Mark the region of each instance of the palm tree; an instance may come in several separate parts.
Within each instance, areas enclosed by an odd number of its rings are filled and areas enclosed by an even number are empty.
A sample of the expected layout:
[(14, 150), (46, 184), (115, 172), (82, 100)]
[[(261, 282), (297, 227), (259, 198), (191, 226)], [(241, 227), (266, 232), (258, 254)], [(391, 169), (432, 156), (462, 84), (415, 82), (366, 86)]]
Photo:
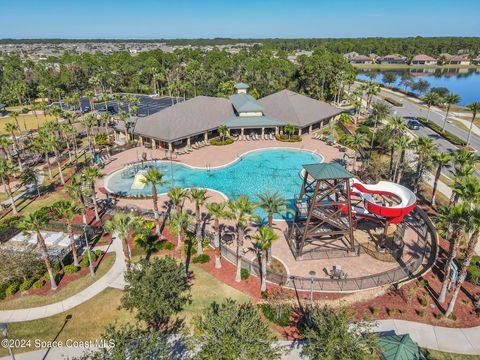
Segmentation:
[(5, 131), (9, 132), (11, 134), (13, 141), (13, 149), (16, 154), (18, 162), (19, 170), (22, 171), (23, 169), (23, 165), (21, 160), (19, 143), (16, 135), (15, 132), (19, 129), (17, 125), (13, 123), (6, 123), (5, 126)]
[(452, 105), (459, 103), (461, 99), (459, 95), (453, 93), (449, 93), (443, 97), (443, 103), (447, 105), (446, 113), (442, 127), (442, 131), (445, 131), (445, 129), (450, 111)]
[(295, 133), (295, 126), (292, 124), (289, 123), (284, 126), (284, 131), (287, 135), (288, 133), (288, 138), (290, 141), (291, 136)]
[(158, 235), (152, 234), (152, 230), (157, 226), (157, 222), (144, 221), (139, 228), (138, 233), (133, 240), (136, 245), (142, 247), (146, 254), (146, 260), (148, 261), (153, 253), (161, 249), (161, 243), (157, 240), (159, 239)]
[(33, 184), (37, 193), (38, 196), (40, 196), (40, 188), (38, 182), (38, 178), (40, 174), (40, 171), (34, 167), (26, 167), (20, 175), (20, 178), (24, 186), (32, 185)]
[(480, 198), (480, 180), (476, 176), (472, 175), (467, 176), (456, 179), (452, 192), (453, 198), (452, 204), (456, 204), (460, 198), (465, 204), (467, 204), (472, 207), (475, 204), (479, 202)]
[(400, 136), (404, 134), (406, 127), (402, 117), (398, 116), (395, 116), (389, 119), (388, 129), (390, 130), (390, 154), (389, 175), (392, 176), (393, 174), (393, 166), (394, 160), (395, 148), (397, 144), (396, 140)]
[(225, 203), (210, 203), (205, 205), (210, 215), (214, 220), (214, 226), (215, 236), (214, 240), (215, 254), (215, 268), (221, 268), (221, 240), (220, 242), (221, 237), (220, 220), (225, 219), (229, 219), (230, 215), (225, 209)]
[(231, 215), (232, 219), (234, 219), (236, 225), (237, 239), (237, 263), (236, 276), (235, 280), (240, 283), (241, 279), (241, 262), (243, 255), (244, 250), (243, 247), (245, 235), (245, 231), (250, 219), (252, 219), (255, 206), (246, 196), (242, 195), (235, 200), (231, 199), (227, 202), (227, 206)]
[(439, 303), (444, 303), (450, 277), (452, 263), (457, 255), (458, 248), (460, 239), (463, 235), (465, 224), (466, 215), (465, 206), (461, 205), (457, 205), (447, 208), (445, 207), (441, 208), (439, 213), (440, 217), (447, 228), (448, 239), (450, 243), (448, 255), (444, 270), (444, 275), (442, 288), (439, 295), (438, 300)]
[(462, 149), (454, 151), (453, 155), (454, 159), (454, 166), (456, 169), (468, 165), (473, 167), (475, 163), (477, 160), (477, 155), (473, 152), (465, 148), (462, 148)]
[(439, 95), (438, 94), (434, 92), (431, 92), (429, 93), (423, 97), (423, 100), (427, 106), (428, 110), (426, 119), (429, 120), (429, 116), (431, 109), (432, 106), (439, 104), (440, 100), (441, 100)]
[(400, 183), (403, 173), (405, 166), (405, 159), (406, 151), (412, 147), (412, 142), (409, 137), (405, 135), (402, 135), (396, 139), (396, 148), (399, 150), (400, 154), (397, 160), (394, 173), (394, 180), (398, 183)]
[(172, 203), (174, 212), (177, 212), (182, 211), (183, 206), (183, 202), (188, 196), (188, 191), (180, 188), (178, 187), (174, 187), (170, 189), (169, 189), (167, 193), (167, 195)]
[(61, 138), (52, 134), (47, 137), (47, 142), (48, 146), (55, 154), (55, 158), (57, 163), (57, 167), (59, 172), (61, 183), (64, 187), (65, 183), (61, 162), (60, 154), (60, 150), (63, 149), (64, 144)]
[(41, 209), (25, 214), (18, 224), (18, 228), (23, 230), (26, 234), (36, 234), (37, 241), (48, 272), (51, 284), (51, 289), (53, 290), (57, 288), (57, 286), (54, 275), (50, 260), (48, 255), (48, 251), (41, 231), (45, 226), (48, 222), (48, 216), (47, 212), (45, 208), (41, 208)]
[(89, 184), (91, 189), (91, 195), (94, 208), (95, 215), (96, 221), (100, 221), (100, 217), (99, 214), (97, 201), (96, 196), (96, 190), (95, 183), (96, 179), (98, 179), (104, 176), (104, 175), (98, 167), (94, 166), (89, 166), (84, 169), (83, 174), (83, 175), (85, 182)]
[(85, 94), (85, 95), (88, 99), (90, 108), (90, 111), (93, 112), (94, 110), (94, 101), (95, 93), (92, 91), (87, 91)]
[(131, 250), (129, 245), (128, 240), (132, 231), (134, 232), (138, 231), (140, 227), (143, 222), (142, 218), (129, 214), (119, 213), (119, 212), (114, 215), (112, 219), (106, 222), (104, 226), (105, 229), (113, 234), (114, 232), (119, 237), (123, 244), (123, 249), (125, 258), (127, 262), (128, 267), (130, 267), (131, 261)]
[(472, 259), (475, 252), (475, 249), (478, 243), (480, 232), (480, 208), (478, 206), (466, 213), (467, 218), (465, 221), (465, 232), (471, 235), (469, 239), (465, 255), (458, 278), (454, 288), (453, 294), (445, 315), (447, 317), (451, 315), (453, 311), (458, 294), (465, 280), (467, 275), (467, 271)]
[(195, 205), (196, 230), (197, 248), (197, 254), (203, 254), (202, 239), (201, 212), (201, 208), (205, 203), (209, 196), (206, 195), (207, 191), (206, 189), (190, 188), (189, 198)]
[(177, 246), (176, 248), (180, 253), (182, 263), (186, 268), (185, 245), (185, 235), (188, 230), (188, 226), (192, 223), (192, 216), (187, 212), (183, 210), (175, 212), (171, 215), (170, 219), (171, 223), (175, 226), (177, 234)]
[(49, 133), (44, 129), (41, 129), (38, 133), (33, 142), (34, 147), (40, 152), (43, 152), (48, 171), (50, 181), (54, 180), (53, 179), (53, 175), (49, 156), (50, 147), (50, 145), (48, 142)]
[(268, 227), (260, 227), (257, 232), (257, 233), (253, 238), (256, 242), (256, 246), (260, 249), (261, 267), (262, 278), (261, 279), (261, 292), (266, 292), (267, 263), (267, 255), (268, 251), (271, 247), (273, 242), (278, 239), (278, 235), (274, 232), (272, 228)]
[(368, 140), (366, 135), (362, 133), (358, 132), (354, 133), (356, 134), (345, 136), (344, 142), (346, 146), (347, 146), (354, 150), (354, 155), (353, 170), (355, 173), (356, 169), (356, 166), (358, 155), (363, 148), (368, 145)]
[(433, 162), (437, 167), (432, 191), (431, 204), (433, 206), (435, 206), (435, 198), (438, 182), (441, 175), (441, 172), (443, 168), (449, 168), (451, 164), (452, 160), (452, 156), (448, 153), (442, 152), (438, 153), (438, 152), (433, 154)]
[(228, 127), (224, 124), (223, 124), (218, 127), (218, 133), (220, 134), (222, 142), (225, 142), (225, 138), (227, 134), (228, 136)]
[(480, 102), (474, 102), (469, 104), (468, 103), (467, 107), (472, 113), (472, 117), (467, 138), (466, 145), (468, 147), (470, 142), (471, 134), (474, 122), (476, 118), (477, 113), (480, 112)]
[(76, 246), (72, 226), (74, 217), (81, 213), (81, 208), (72, 201), (66, 200), (61, 200), (56, 202), (52, 205), (52, 209), (58, 218), (64, 218), (67, 224), (67, 232), (69, 236), (74, 263), (74, 266), (78, 267), (79, 265)]
[(263, 194), (259, 194), (255, 195), (260, 199), (256, 204), (256, 206), (262, 208), (268, 215), (268, 226), (273, 229), (273, 214), (281, 214), (287, 212), (293, 212), (288, 208), (289, 202), (285, 198), (280, 195), (278, 191), (272, 193), (267, 189)]
[(10, 198), (12, 209), (13, 214), (15, 215), (18, 213), (16, 208), (14, 196), (13, 195), (10, 186), (10, 178), (13, 174), (15, 172), (15, 168), (12, 163), (8, 160), (2, 159), (0, 159), (0, 178), (4, 187), (6, 193), (9, 198)]
[(18, 119), (19, 113), (16, 111), (11, 111), (10, 114), (10, 116), (14, 119), (16, 127), (17, 130), (20, 131), (20, 127)]
[(435, 145), (432, 139), (428, 137), (424, 136), (419, 136), (414, 143), (415, 148), (417, 153), (417, 164), (416, 175), (414, 181), (414, 191), (416, 194), (421, 179), (425, 171), (429, 166), (431, 162), (431, 158), (433, 153), (435, 149)]
[(81, 175), (78, 174), (71, 177), (70, 184), (66, 185), (66, 190), (69, 195), (81, 205), (82, 220), (84, 225), (88, 224), (87, 223), (87, 209), (85, 197), (86, 196), (90, 195), (91, 189), (83, 186), (84, 182)]
[(0, 137), (0, 147), (2, 150), (6, 158), (7, 159), (11, 161), (12, 161), (12, 159), (10, 151), (10, 145), (12, 144), (12, 140), (5, 136), (1, 136), (3, 137)]
[(152, 196), (154, 213), (156, 225), (156, 232), (158, 235), (160, 229), (158, 222), (159, 216), (158, 199), (157, 190), (157, 186), (161, 187), (166, 185), (170, 182), (163, 180), (165, 174), (157, 169), (153, 168), (147, 171), (140, 180), (142, 184), (147, 185), (145, 186), (151, 185), (152, 189), (151, 192)]

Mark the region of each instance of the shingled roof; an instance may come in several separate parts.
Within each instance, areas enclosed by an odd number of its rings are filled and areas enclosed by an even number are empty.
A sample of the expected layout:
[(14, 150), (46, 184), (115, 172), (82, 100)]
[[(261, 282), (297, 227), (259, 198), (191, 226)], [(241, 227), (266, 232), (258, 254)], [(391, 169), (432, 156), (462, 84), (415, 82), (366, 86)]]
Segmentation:
[(342, 113), (342, 110), (324, 102), (316, 100), (289, 90), (283, 90), (258, 100), (258, 102), (265, 108), (265, 115), (270, 116), (299, 127), (304, 127), (335, 115)]
[(182, 102), (146, 117), (138, 118), (135, 128), (135, 133), (145, 136), (169, 142), (174, 141), (215, 129), (224, 123), (225, 119), (229, 118), (234, 114), (232, 105), (228, 99), (216, 97), (198, 96), (187, 101)]

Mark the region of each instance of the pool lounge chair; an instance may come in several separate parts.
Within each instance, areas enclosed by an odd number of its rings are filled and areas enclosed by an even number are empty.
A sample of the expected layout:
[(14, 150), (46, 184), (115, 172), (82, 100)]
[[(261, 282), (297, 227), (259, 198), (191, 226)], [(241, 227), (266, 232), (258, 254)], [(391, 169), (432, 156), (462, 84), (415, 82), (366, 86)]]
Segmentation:
[(250, 135), (246, 135), (247, 142), (248, 141), (252, 140), (250, 139)]

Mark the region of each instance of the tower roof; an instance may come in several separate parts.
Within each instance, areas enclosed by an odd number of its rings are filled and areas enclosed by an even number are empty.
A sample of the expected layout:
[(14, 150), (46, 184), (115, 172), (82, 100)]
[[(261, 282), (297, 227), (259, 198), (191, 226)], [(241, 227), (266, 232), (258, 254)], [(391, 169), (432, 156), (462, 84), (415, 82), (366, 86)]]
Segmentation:
[(303, 165), (304, 169), (307, 171), (310, 176), (316, 180), (341, 179), (349, 179), (355, 177), (350, 172), (337, 163), (319, 163), (315, 164), (309, 164)]
[(237, 83), (233, 86), (237, 89), (249, 89), (250, 86), (249, 85), (242, 82), (238, 82), (240, 83)]

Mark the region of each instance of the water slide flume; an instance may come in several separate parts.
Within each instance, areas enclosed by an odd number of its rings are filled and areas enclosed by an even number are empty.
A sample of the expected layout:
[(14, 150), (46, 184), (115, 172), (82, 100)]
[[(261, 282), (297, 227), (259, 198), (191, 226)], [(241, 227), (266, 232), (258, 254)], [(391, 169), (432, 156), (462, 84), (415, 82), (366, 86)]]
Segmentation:
[[(370, 218), (378, 220), (383, 220), (393, 224), (400, 223), (406, 215), (413, 211), (416, 206), (416, 197), (414, 193), (406, 187), (393, 182), (381, 181), (375, 184), (365, 184), (356, 179), (351, 179), (350, 182), (352, 194), (360, 197), (363, 202), (363, 207), (353, 205), (354, 201), (352, 199), (352, 215), (355, 217), (361, 217)], [(396, 200), (390, 202), (388, 198), (392, 198)], [(378, 200), (383, 196), (388, 199)], [(380, 197), (375, 198), (374, 195), (379, 195)]]

